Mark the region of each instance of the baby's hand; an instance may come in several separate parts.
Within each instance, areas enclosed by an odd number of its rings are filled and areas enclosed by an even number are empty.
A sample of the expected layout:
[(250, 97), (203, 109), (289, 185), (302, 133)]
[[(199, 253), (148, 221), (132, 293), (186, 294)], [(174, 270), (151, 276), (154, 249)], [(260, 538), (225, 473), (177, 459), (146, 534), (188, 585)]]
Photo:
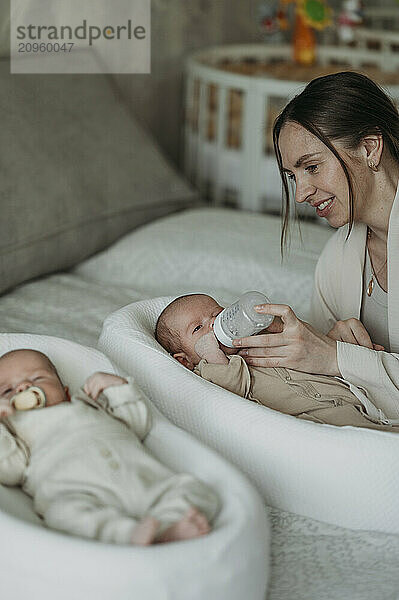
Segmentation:
[(94, 400), (96, 400), (103, 390), (107, 388), (112, 386), (116, 386), (128, 383), (126, 379), (113, 374), (101, 372), (96, 372), (87, 379), (85, 383), (83, 388), (86, 394)]
[(11, 406), (9, 400), (5, 398), (0, 398), (0, 420), (4, 418), (6, 418), (14, 414), (15, 413), (15, 409)]
[(228, 364), (228, 360), (225, 354), (220, 348), (216, 337), (212, 331), (207, 334), (201, 337), (195, 345), (195, 351), (200, 357), (205, 359), (208, 363), (215, 364)]

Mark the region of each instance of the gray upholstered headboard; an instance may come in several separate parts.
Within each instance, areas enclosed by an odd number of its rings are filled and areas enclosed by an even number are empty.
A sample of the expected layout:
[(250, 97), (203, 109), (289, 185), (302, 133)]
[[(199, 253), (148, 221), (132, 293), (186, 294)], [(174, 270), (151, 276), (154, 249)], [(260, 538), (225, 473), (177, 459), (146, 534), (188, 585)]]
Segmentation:
[(165, 159), (155, 143), (133, 118), (132, 113), (118, 97), (111, 78), (106, 75), (10, 75), (8, 59), (2, 59), (0, 66), (0, 292), (33, 277), (69, 267), (108, 245), (127, 231), (162, 215), (198, 203), (198, 196)]
[(0, 5), (0, 57), (9, 56), (10, 44), (10, 2), (2, 2)]

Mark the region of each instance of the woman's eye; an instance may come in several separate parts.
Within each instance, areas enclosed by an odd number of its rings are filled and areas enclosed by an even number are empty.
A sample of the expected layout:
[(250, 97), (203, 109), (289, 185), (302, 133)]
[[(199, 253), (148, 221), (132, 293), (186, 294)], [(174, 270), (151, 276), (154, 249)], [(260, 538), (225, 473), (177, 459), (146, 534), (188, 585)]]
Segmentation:
[(194, 333), (199, 330), (202, 326), (203, 325), (198, 325), (194, 328), (193, 333)]
[(313, 173), (317, 171), (318, 165), (311, 165), (307, 167), (306, 166), (306, 171), (311, 172), (309, 173)]

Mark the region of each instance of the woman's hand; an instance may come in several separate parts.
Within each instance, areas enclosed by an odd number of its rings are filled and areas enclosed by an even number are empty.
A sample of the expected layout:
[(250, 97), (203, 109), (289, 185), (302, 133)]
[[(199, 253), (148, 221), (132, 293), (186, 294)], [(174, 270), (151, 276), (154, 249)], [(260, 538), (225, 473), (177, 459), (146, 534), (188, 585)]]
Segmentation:
[(335, 340), (346, 342), (370, 348), (376, 350), (384, 350), (384, 346), (377, 344), (373, 344), (369, 334), (361, 321), (355, 318), (351, 318), (346, 320), (337, 321), (333, 328), (326, 334), (331, 338)]
[[(282, 319), (277, 319), (274, 329), (276, 333), (267, 333), (240, 339), (233, 342), (235, 347), (245, 347), (239, 353), (249, 365), (265, 367), (283, 367), (305, 372), (329, 375), (340, 376), (337, 361), (336, 341), (326, 335), (322, 334), (306, 323), (300, 320), (288, 305), (262, 304), (255, 308), (260, 313), (271, 314)], [(268, 332), (272, 329), (273, 322), (268, 329)]]

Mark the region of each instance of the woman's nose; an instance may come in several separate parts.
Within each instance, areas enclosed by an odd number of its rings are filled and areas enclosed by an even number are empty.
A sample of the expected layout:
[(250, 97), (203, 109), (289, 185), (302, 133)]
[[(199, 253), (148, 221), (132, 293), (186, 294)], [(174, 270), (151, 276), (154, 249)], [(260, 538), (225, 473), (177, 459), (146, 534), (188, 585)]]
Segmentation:
[(316, 188), (315, 186), (297, 181), (296, 185), (295, 194), (295, 201), (298, 203), (302, 203), (309, 200), (316, 192)]

